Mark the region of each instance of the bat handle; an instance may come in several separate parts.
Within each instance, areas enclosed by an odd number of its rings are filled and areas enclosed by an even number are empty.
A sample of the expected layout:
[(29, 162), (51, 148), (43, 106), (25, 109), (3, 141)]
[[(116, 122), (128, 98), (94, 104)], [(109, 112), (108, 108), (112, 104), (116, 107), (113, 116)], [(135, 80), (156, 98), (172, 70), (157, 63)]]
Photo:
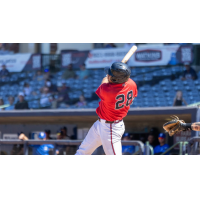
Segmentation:
[(138, 48), (134, 45), (125, 56), (121, 62), (123, 63), (127, 63), (127, 62), (130, 58), (135, 52), (137, 49)]

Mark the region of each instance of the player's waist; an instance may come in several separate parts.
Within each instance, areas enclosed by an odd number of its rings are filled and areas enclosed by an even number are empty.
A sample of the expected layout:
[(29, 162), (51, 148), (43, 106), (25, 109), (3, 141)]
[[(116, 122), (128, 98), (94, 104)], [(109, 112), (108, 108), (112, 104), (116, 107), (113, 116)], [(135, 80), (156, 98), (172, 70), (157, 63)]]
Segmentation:
[(109, 121), (99, 118), (98, 119), (99, 121), (103, 123), (110, 123), (110, 124), (114, 123), (118, 123), (122, 121), (122, 120)]

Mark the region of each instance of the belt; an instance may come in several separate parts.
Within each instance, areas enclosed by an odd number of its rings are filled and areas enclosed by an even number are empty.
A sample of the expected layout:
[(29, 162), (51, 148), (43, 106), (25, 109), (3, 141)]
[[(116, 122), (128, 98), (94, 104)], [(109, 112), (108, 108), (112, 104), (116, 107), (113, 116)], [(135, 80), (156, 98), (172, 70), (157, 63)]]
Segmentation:
[(104, 120), (99, 118), (97, 119), (101, 122), (113, 124), (111, 123), (118, 123), (123, 120), (110, 121)]

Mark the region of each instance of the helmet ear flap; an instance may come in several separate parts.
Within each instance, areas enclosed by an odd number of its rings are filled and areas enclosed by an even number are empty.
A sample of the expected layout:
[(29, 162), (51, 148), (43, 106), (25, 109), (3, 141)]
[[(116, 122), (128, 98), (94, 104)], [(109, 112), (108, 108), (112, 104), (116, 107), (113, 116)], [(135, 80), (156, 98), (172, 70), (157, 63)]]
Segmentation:
[(111, 77), (111, 81), (114, 83), (118, 82), (117, 81), (115, 77)]

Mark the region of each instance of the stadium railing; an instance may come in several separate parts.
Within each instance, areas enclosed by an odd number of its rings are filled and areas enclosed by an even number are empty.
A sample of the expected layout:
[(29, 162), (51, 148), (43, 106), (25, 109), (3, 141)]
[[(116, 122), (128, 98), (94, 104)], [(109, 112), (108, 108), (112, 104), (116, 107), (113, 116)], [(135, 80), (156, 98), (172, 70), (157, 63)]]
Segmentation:
[(173, 145), (160, 155), (165, 155), (166, 154), (177, 146), (179, 145), (179, 155), (183, 155), (183, 143), (185, 142), (180, 141), (182, 142), (178, 142)]
[(200, 137), (194, 137), (190, 139), (189, 140), (186, 144), (186, 148), (188, 153), (188, 155), (200, 155)]
[(145, 155), (154, 155), (154, 150), (152, 146), (150, 145), (148, 141), (147, 140), (145, 147)]
[[(58, 145), (62, 145), (71, 146), (75, 145), (76, 146), (80, 145), (83, 140), (28, 140), (24, 141), (20, 140), (0, 140), (0, 153), (1, 151), (1, 146), (4, 145), (23, 145), (24, 153), (24, 155), (28, 155), (28, 149), (29, 145), (37, 145), (50, 144), (54, 145), (53, 154), (56, 155), (56, 150)], [(137, 146), (139, 147), (138, 154), (143, 155), (145, 150), (144, 145), (141, 141), (133, 140), (129, 141), (122, 141), (122, 145), (126, 145), (124, 146), (130, 145)]]

